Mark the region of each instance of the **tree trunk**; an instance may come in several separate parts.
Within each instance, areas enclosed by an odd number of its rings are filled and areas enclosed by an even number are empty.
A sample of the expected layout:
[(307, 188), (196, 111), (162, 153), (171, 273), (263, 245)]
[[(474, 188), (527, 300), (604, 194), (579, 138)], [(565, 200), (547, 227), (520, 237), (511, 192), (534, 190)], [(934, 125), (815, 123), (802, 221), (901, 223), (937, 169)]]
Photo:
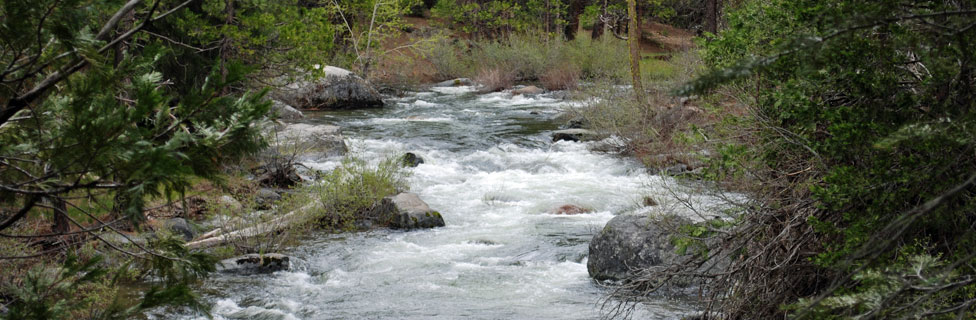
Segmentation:
[(706, 0), (705, 7), (705, 30), (713, 35), (717, 33), (718, 19), (718, 0)]
[(63, 234), (70, 231), (71, 227), (67, 214), (67, 206), (65, 201), (59, 197), (54, 196), (47, 199), (53, 210), (53, 221), (52, 232), (56, 234)]
[(628, 14), (629, 18), (628, 35), (628, 41), (630, 50), (631, 62), (631, 71), (635, 96), (641, 104), (644, 102), (640, 70), (640, 43), (641, 31), (638, 18), (636, 0), (628, 0)]
[(605, 30), (606, 26), (602, 19), (606, 14), (607, 4), (607, 0), (603, 0), (601, 7), (601, 15), (596, 18), (598, 19), (594, 22), (593, 29), (591, 35), (591, 39), (595, 40), (600, 39), (603, 34)]
[(570, 0), (570, 4), (567, 13), (568, 22), (564, 30), (564, 34), (567, 40), (570, 41), (574, 40), (577, 32), (579, 28), (579, 17), (583, 12), (585, 8), (585, 4), (586, 0)]
[[(229, 37), (225, 36), (222, 40), (220, 52), (220, 64), (221, 80), (225, 82), (228, 74), (227, 64), (231, 56), (231, 41)], [(225, 21), (225, 25), (230, 25), (234, 23), (235, 10), (234, 7), (234, 0), (227, 0), (225, 10), (226, 16)], [(225, 87), (224, 90), (226, 91), (229, 89)]]

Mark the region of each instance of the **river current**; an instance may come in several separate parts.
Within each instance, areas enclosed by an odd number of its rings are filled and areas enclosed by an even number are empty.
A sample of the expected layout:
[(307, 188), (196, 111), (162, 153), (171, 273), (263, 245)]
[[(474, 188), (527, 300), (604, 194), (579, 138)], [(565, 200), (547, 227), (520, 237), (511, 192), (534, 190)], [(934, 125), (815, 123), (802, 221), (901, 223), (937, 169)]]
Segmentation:
[[(375, 110), (314, 113), (304, 122), (341, 125), (352, 155), (372, 161), (411, 151), (426, 161), (410, 171), (409, 187), (445, 218), (446, 227), (410, 232), (384, 230), (343, 234), (311, 234), (298, 246), (283, 252), (297, 259), (292, 270), (260, 275), (218, 274), (204, 285), (204, 299), (215, 319), (595, 319), (601, 316), (600, 304), (609, 292), (588, 277), (586, 266), (589, 240), (615, 215), (643, 210), (680, 210), (670, 179), (650, 174), (639, 164), (624, 157), (590, 151), (587, 143), (550, 141), (550, 132), (559, 125), (551, 120), (572, 104), (545, 94), (531, 97), (506, 93), (477, 94), (471, 87), (452, 87), (412, 93), (388, 100), (387, 107)], [(639, 305), (636, 317), (653, 319), (676, 319), (695, 310), (690, 303), (662, 298)], [(568, 204), (594, 209), (594, 213), (569, 216), (550, 214), (551, 209)], [(337, 166), (339, 159), (304, 164), (324, 171)], [(150, 317), (196, 319), (201, 315), (164, 312)], [(662, 206), (641, 209), (638, 205), (646, 195), (654, 197)]]

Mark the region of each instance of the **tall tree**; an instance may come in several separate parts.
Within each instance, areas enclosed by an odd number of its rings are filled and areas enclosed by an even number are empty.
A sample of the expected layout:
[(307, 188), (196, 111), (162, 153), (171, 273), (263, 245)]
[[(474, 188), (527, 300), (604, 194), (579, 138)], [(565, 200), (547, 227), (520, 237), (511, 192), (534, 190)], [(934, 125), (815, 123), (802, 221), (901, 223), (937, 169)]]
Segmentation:
[(640, 64), (641, 55), (640, 52), (640, 42), (641, 32), (636, 0), (628, 0), (628, 42), (630, 54), (631, 66), (632, 84), (636, 99), (644, 103), (644, 93), (642, 87)]
[(705, 31), (714, 34), (717, 32), (719, 13), (719, 7), (718, 0), (705, 0)]
[(580, 16), (583, 13), (588, 1), (586, 0), (568, 0), (569, 2), (567, 13), (568, 22), (564, 28), (564, 35), (567, 40), (571, 41), (575, 39), (579, 28), (579, 22)]

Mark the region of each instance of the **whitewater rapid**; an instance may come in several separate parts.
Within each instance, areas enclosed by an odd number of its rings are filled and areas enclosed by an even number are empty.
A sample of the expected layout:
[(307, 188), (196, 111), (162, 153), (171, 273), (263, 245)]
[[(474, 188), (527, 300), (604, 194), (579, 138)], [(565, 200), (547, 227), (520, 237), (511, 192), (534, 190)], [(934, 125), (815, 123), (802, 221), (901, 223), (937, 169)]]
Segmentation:
[[(382, 230), (361, 233), (308, 235), (300, 245), (285, 252), (298, 260), (292, 270), (263, 275), (220, 275), (206, 283), (206, 298), (216, 319), (592, 319), (600, 317), (600, 305), (608, 291), (589, 279), (586, 267), (589, 240), (616, 214), (665, 210), (688, 214), (677, 197), (705, 203), (713, 200), (684, 195), (672, 180), (651, 174), (634, 161), (616, 155), (591, 152), (586, 143), (551, 142), (548, 134), (559, 126), (551, 120), (572, 105), (549, 95), (528, 97), (505, 92), (480, 95), (468, 86), (412, 93), (388, 101), (384, 109), (313, 114), (308, 122), (342, 126), (353, 156), (374, 161), (411, 151), (426, 161), (410, 171), (409, 187), (444, 217), (447, 227), (409, 232)], [(639, 316), (654, 319), (674, 319), (693, 311), (692, 304), (663, 299), (640, 305)], [(567, 204), (593, 209), (593, 213), (569, 216), (548, 213), (554, 208)], [(310, 163), (305, 165), (325, 171), (335, 167), (340, 158)], [(662, 205), (651, 208), (639, 208), (644, 196), (654, 197)], [(192, 319), (200, 315), (171, 313), (158, 316)]]

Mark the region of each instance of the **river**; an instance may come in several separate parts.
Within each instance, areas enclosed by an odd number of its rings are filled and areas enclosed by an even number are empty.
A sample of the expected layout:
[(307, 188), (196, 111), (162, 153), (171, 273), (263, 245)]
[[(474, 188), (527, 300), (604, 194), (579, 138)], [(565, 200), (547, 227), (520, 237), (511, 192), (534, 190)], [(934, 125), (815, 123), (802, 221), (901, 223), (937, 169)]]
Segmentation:
[[(263, 275), (217, 275), (205, 284), (204, 299), (212, 308), (212, 317), (220, 319), (592, 319), (601, 317), (600, 303), (609, 291), (588, 278), (586, 263), (589, 240), (616, 214), (638, 210), (642, 198), (650, 194), (663, 204), (659, 208), (680, 208), (669, 201), (668, 179), (648, 174), (639, 164), (624, 157), (588, 151), (587, 143), (551, 142), (548, 133), (559, 125), (551, 120), (570, 104), (547, 95), (528, 97), (504, 93), (476, 94), (471, 87), (453, 87), (413, 93), (389, 100), (385, 109), (315, 113), (305, 122), (341, 125), (353, 155), (374, 161), (402, 152), (414, 152), (427, 161), (412, 170), (408, 185), (445, 218), (447, 227), (409, 232), (383, 230), (360, 233), (308, 235), (300, 245), (285, 252), (297, 260), (292, 270)], [(661, 298), (643, 303), (636, 312), (640, 318), (676, 319), (695, 310), (691, 303)], [(546, 213), (566, 203), (594, 209), (595, 213), (569, 216)], [(153, 317), (195, 319), (201, 316), (170, 311)], [(336, 166), (338, 159), (305, 165), (326, 170)]]

